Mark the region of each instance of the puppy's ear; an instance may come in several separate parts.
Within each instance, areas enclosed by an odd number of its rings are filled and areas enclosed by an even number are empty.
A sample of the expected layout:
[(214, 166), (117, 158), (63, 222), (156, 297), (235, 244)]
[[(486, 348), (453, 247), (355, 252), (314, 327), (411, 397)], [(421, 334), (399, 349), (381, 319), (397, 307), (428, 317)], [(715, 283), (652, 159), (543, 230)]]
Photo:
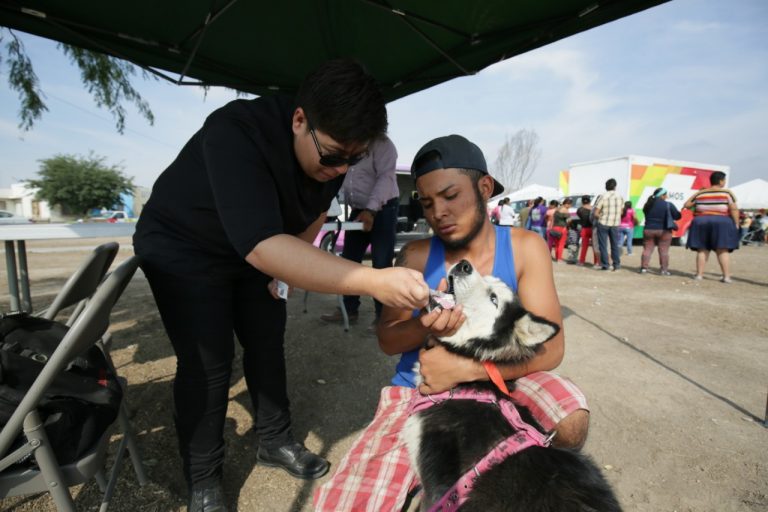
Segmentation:
[(517, 319), (514, 325), (513, 336), (520, 345), (527, 347), (535, 347), (547, 341), (553, 337), (558, 333), (559, 329), (558, 325), (543, 318), (532, 314), (526, 311), (522, 316)]

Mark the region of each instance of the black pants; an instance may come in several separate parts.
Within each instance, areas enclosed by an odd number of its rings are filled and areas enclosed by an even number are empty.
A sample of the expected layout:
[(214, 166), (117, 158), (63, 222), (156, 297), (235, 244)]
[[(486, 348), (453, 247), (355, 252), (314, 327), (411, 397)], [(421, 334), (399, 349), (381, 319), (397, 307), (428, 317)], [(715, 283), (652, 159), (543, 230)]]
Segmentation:
[(253, 278), (243, 279), (176, 276), (159, 271), (152, 265), (143, 263), (142, 267), (148, 279), (164, 325), (177, 357), (177, 369), (173, 387), (175, 421), (185, 477), (189, 485), (220, 477), (224, 458), (223, 430), (228, 402), (232, 361), (234, 356), (234, 333), (243, 348), (244, 374), (255, 412), (255, 430), (264, 445), (280, 445), (293, 440), (286, 385), (286, 373), (283, 347), (286, 316), (285, 302), (271, 297), (267, 290), (268, 278), (260, 274)]
[[(391, 267), (393, 263), (396, 236), (397, 218), (399, 202), (399, 197), (395, 197), (386, 203), (375, 216), (373, 226), (370, 232), (360, 231), (346, 231), (342, 256), (346, 259), (358, 262), (362, 262), (366, 249), (370, 243), (371, 249), (372, 267), (377, 269)], [(360, 305), (360, 296), (344, 296), (344, 304), (348, 313), (356, 313)], [(380, 316), (382, 309), (382, 304), (374, 299), (376, 318)], [(350, 213), (350, 218), (354, 219), (362, 211), (354, 208)]]

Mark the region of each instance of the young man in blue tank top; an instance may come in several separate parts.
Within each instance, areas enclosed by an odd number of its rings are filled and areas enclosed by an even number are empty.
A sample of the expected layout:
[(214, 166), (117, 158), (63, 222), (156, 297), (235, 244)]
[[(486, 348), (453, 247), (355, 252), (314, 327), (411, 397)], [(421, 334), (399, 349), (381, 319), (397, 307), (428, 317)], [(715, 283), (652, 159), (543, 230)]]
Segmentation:
[[(560, 333), (544, 344), (533, 358), (521, 364), (498, 366), (505, 380), (516, 380), (514, 401), (528, 408), (544, 429), (557, 432), (552, 443), (562, 447), (580, 448), (586, 440), (588, 421), (587, 402), (580, 390), (569, 380), (549, 372), (560, 364), (564, 351), (564, 338), (560, 305), (554, 284), (551, 261), (546, 244), (536, 233), (522, 229), (494, 226), (486, 215), (485, 206), (490, 198), (501, 193), (503, 188), (488, 172), (482, 151), (474, 144), (457, 134), (429, 141), (416, 155), (411, 170), (426, 218), (436, 236), (408, 243), (398, 255), (396, 265), (420, 271), (431, 288), (446, 290), (445, 275), (449, 267), (465, 258), (483, 275), (493, 275), (505, 281), (517, 294), (525, 309), (560, 325)], [(399, 435), (407, 417), (409, 401), (417, 392), (433, 394), (447, 391), (459, 383), (489, 379), (483, 366), (475, 361), (449, 352), (440, 345), (425, 351), (423, 344), (428, 335), (440, 337), (454, 334), (466, 319), (459, 304), (455, 309), (434, 309), (430, 313), (384, 307), (377, 332), (381, 349), (389, 355), (402, 354), (390, 386), (384, 387), (375, 417), (339, 465), (333, 477), (315, 493), (315, 510), (385, 511), (402, 509), (416, 483), (404, 443)], [(423, 384), (416, 390), (414, 364), (418, 361)]]

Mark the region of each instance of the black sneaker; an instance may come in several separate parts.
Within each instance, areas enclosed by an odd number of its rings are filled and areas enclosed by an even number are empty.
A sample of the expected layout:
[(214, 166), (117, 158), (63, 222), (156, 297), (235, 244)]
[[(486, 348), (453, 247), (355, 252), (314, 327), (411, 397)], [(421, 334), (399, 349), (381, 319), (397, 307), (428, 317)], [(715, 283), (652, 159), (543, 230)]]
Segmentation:
[(191, 487), (188, 508), (188, 512), (227, 512), (227, 508), (225, 504), (223, 489), (220, 482), (209, 483), (194, 485)]
[(316, 479), (322, 477), (329, 469), (330, 465), (328, 461), (317, 455), (311, 452), (301, 443), (295, 442), (287, 445), (271, 448), (259, 446), (256, 457), (257, 463), (265, 466), (278, 467), (284, 470), (292, 476), (302, 479)]

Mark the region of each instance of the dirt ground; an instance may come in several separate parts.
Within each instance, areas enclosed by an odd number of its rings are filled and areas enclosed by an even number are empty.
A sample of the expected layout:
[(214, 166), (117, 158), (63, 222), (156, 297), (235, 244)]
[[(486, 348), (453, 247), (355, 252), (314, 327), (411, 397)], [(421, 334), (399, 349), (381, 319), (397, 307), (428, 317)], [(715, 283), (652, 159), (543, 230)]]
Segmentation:
[[(768, 377), (768, 247), (744, 247), (732, 255), (734, 283), (720, 284), (717, 263), (710, 260), (704, 281), (693, 282), (694, 254), (673, 246), (670, 277), (638, 274), (640, 248), (636, 246), (634, 255), (625, 257), (620, 272), (601, 272), (565, 264), (555, 265), (555, 275), (565, 318), (567, 357), (559, 370), (583, 387), (591, 404), (591, 432), (585, 449), (603, 469), (626, 511), (713, 512), (768, 510), (768, 429), (764, 425)], [(337, 463), (374, 412), (379, 390), (388, 380), (396, 360), (380, 353), (374, 337), (366, 331), (374, 310), (369, 300), (361, 311), (360, 322), (345, 333), (340, 327), (323, 325), (317, 317), (335, 306), (337, 297), (310, 293), (303, 313), (303, 292), (295, 292), (289, 301), (289, 323), (286, 339), (290, 391), (296, 434), (311, 448)], [(123, 466), (111, 511), (185, 511), (185, 493), (172, 420), (171, 385), (176, 364), (144, 276), (138, 273), (113, 311), (113, 357), (121, 375), (129, 379), (127, 398), (151, 482), (140, 488), (128, 462)], [(251, 433), (250, 405), (239, 361), (235, 363), (226, 433), (225, 489), (232, 509), (247, 511), (309, 511), (316, 482), (297, 481), (281, 471), (255, 465), (256, 440)], [(29, 262), (35, 308), (43, 308), (98, 240), (28, 242)], [(46, 495), (0, 501), (2, 511), (51, 511), (55, 509)], [(99, 494), (94, 482), (75, 489), (77, 510), (98, 510)], [(8, 310), (6, 274), (0, 274), (0, 310)], [(120, 261), (131, 254), (130, 239), (121, 239)], [(120, 438), (119, 433), (111, 438), (113, 451)]]

